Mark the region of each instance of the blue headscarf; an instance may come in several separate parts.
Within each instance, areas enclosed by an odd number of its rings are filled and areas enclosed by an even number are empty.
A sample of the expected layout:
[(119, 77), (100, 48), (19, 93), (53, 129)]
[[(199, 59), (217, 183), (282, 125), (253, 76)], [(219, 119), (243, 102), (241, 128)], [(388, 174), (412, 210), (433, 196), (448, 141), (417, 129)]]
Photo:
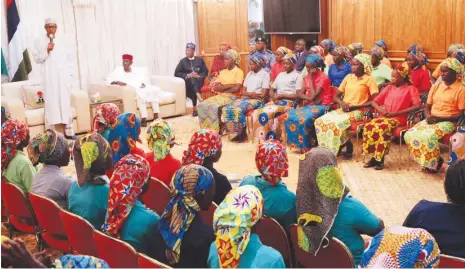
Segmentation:
[(212, 187), (214, 179), (210, 171), (202, 166), (195, 164), (189, 164), (179, 169), (175, 174), (171, 182), (170, 187), (172, 194), (172, 198), (161, 217), (159, 222), (158, 229), (167, 247), (166, 256), (170, 264), (173, 265), (179, 262), (182, 241), (185, 234), (189, 228), (194, 218), (201, 209), (195, 199), (196, 196)]
[(324, 39), (320, 44), (323, 48), (328, 48), (329, 53), (333, 53), (332, 52), (335, 48), (336, 46), (332, 40), (328, 39)]
[(386, 42), (383, 40), (379, 40), (374, 43), (379, 47), (381, 47), (386, 53), (388, 49)]
[(306, 59), (306, 63), (308, 63), (314, 65), (318, 68), (323, 68), (325, 67), (325, 63), (321, 56), (317, 54), (309, 54)]
[(259, 66), (263, 68), (264, 67), (266, 66), (266, 63), (264, 59), (261, 55), (261, 54), (256, 52), (249, 56), (249, 60), (253, 61), (255, 63)]
[(126, 155), (129, 154), (132, 149), (136, 147), (136, 142), (141, 140), (139, 139), (140, 132), (140, 119), (133, 113), (125, 113), (121, 114), (117, 117), (116, 124), (111, 127), (110, 132), (108, 136), (108, 141), (111, 147), (113, 159), (113, 163), (115, 164), (122, 158)]
[(54, 268), (110, 268), (108, 264), (103, 260), (92, 256), (80, 255), (64, 255), (58, 259), (57, 258), (52, 266)]
[(455, 57), (461, 64), (465, 65), (465, 49), (459, 49), (456, 54)]

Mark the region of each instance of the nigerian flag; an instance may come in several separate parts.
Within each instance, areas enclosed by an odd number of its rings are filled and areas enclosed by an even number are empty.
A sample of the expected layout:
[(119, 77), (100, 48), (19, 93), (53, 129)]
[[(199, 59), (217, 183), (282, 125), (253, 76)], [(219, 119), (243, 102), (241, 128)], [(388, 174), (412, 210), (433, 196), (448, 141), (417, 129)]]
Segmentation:
[(1, 51), (1, 74), (7, 76), (8, 76), (8, 73), (5, 59), (3, 53), (3, 48)]

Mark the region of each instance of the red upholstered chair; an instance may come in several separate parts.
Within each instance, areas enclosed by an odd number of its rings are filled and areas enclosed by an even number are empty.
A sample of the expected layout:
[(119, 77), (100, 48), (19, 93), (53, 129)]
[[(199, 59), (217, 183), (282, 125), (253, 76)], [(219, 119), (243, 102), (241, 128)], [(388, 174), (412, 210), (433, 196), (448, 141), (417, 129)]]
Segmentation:
[(50, 247), (58, 249), (66, 253), (71, 253), (72, 249), (67, 237), (65, 230), (60, 218), (59, 214), (61, 210), (57, 203), (49, 199), (29, 192), (29, 198), (37, 218), (38, 222), (42, 229), (42, 238)]
[(211, 227), (213, 227), (213, 222), (214, 212), (215, 212), (217, 207), (218, 207), (213, 201), (208, 211), (201, 211), (199, 212), (203, 222)]
[(297, 229), (298, 225), (294, 224), (290, 227), (291, 239), (294, 252), (294, 256), (296, 260), (296, 264), (298, 268), (353, 268), (355, 267), (353, 258), (349, 249), (339, 240), (333, 237), (330, 243), (326, 247), (322, 246), (318, 252), (317, 257), (303, 250), (298, 246)]
[(42, 241), (40, 235), (40, 230), (33, 210), (31, 206), (30, 202), (27, 197), (21, 189), (15, 185), (6, 182), (2, 180), (1, 185), (1, 193), (3, 205), (5, 206), (7, 217), (7, 221), (6, 225), (8, 229), (9, 237), (13, 238), (14, 233), (13, 232), (15, 229), (23, 233), (35, 234), (38, 242), (38, 249), (41, 250), (42, 245)]
[(94, 228), (88, 221), (79, 216), (64, 210), (60, 210), (60, 216), (64, 229), (66, 232), (69, 241), (75, 252), (82, 255), (87, 255), (91, 256), (98, 257), (98, 253), (96, 247), (93, 237), (93, 232)]
[(142, 197), (142, 201), (147, 207), (155, 212), (161, 216), (172, 197), (171, 192), (168, 186), (156, 178), (152, 178), (148, 189)]
[(139, 268), (172, 268), (167, 265), (149, 257), (141, 253), (138, 253), (138, 260)]
[(263, 244), (273, 248), (278, 251), (282, 255), (287, 267), (291, 267), (293, 263), (289, 241), (285, 230), (275, 219), (264, 216), (257, 225), (255, 230), (260, 239)]
[(95, 241), (98, 254), (98, 257), (104, 260), (109, 264), (110, 268), (139, 268), (138, 259), (138, 255), (135, 249), (127, 243), (117, 239), (110, 237), (99, 231), (94, 230), (94, 241)]
[(465, 258), (455, 257), (443, 254), (440, 254), (440, 261), (439, 268), (465, 268)]

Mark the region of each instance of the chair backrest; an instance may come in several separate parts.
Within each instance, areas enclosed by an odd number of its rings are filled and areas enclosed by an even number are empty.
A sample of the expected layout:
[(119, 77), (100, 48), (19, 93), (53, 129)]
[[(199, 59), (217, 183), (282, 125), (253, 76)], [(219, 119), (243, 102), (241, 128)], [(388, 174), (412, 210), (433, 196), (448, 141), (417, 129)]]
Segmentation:
[(325, 247), (321, 247), (316, 256), (313, 255), (301, 249), (298, 245), (297, 230), (298, 226), (294, 223), (290, 228), (291, 238), (293, 249), (297, 267), (306, 268), (354, 268), (354, 261), (351, 253), (349, 249), (338, 239), (333, 237), (329, 245)]
[(440, 261), (439, 268), (465, 268), (465, 259), (463, 258), (451, 256), (443, 254), (440, 254)]
[(218, 206), (213, 202), (209, 208), (208, 211), (200, 211), (200, 216), (202, 220), (202, 222), (211, 227), (213, 227), (213, 220), (214, 214)]
[(61, 210), (59, 214), (65, 231), (67, 235), (69, 241), (74, 251), (82, 255), (87, 255), (91, 256), (98, 257), (97, 249), (94, 241), (93, 234), (93, 226), (86, 220), (81, 217), (67, 211)]
[(27, 197), (21, 189), (14, 184), (8, 183), (2, 180), (1, 185), (1, 190), (2, 200), (9, 215), (12, 215), (16, 217), (22, 218), (26, 218), (35, 220), (35, 216), (30, 204), (30, 202)]
[(273, 248), (279, 252), (280, 252), (283, 257), (283, 259), (290, 262), (291, 254), (290, 246), (288, 238), (285, 230), (275, 219), (264, 216), (257, 225), (255, 230), (260, 239), (263, 244)]
[(29, 193), (29, 198), (37, 218), (38, 222), (42, 228), (52, 235), (66, 237), (66, 233), (60, 218), (59, 214), (61, 210), (57, 203), (47, 198), (31, 193)]
[(166, 208), (172, 197), (171, 192), (168, 186), (162, 182), (155, 178), (152, 178), (148, 189), (142, 197), (142, 202), (150, 209), (154, 211), (159, 215), (163, 213)]
[(138, 253), (138, 260), (139, 268), (172, 268), (167, 265), (149, 257), (141, 253)]
[(98, 257), (104, 260), (109, 264), (110, 268), (138, 268), (138, 256), (136, 251), (133, 247), (126, 243), (120, 240), (110, 237), (101, 232), (94, 230), (94, 235), (93, 235), (97, 250), (98, 254)]

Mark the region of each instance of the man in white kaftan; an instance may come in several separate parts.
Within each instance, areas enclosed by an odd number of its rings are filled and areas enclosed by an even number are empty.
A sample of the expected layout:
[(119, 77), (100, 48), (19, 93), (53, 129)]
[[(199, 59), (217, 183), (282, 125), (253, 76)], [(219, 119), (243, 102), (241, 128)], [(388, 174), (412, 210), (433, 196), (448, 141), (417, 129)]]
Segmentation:
[(159, 109), (159, 101), (166, 95), (171, 95), (174, 93), (168, 92), (164, 92), (160, 87), (149, 84), (149, 78), (148, 71), (144, 72), (145, 68), (132, 67), (133, 59), (133, 55), (125, 54), (122, 56), (123, 60), (123, 66), (118, 67), (108, 76), (106, 81), (109, 86), (110, 84), (123, 86), (128, 85), (136, 89), (136, 99), (141, 117), (141, 125), (145, 127), (147, 125), (146, 120), (148, 115), (147, 108), (147, 103), (151, 103), (154, 115), (154, 119), (158, 119)]
[(45, 27), (46, 33), (35, 40), (35, 49), (32, 54), (35, 62), (41, 65), (42, 82), (44, 86), (44, 110), (45, 124), (46, 128), (50, 128), (65, 134), (66, 138), (71, 139), (75, 138), (72, 126), (73, 119), (72, 115), (71, 98), (71, 93), (75, 81), (72, 70), (72, 57), (69, 45), (63, 37), (55, 38), (57, 27), (55, 19), (45, 19)]

